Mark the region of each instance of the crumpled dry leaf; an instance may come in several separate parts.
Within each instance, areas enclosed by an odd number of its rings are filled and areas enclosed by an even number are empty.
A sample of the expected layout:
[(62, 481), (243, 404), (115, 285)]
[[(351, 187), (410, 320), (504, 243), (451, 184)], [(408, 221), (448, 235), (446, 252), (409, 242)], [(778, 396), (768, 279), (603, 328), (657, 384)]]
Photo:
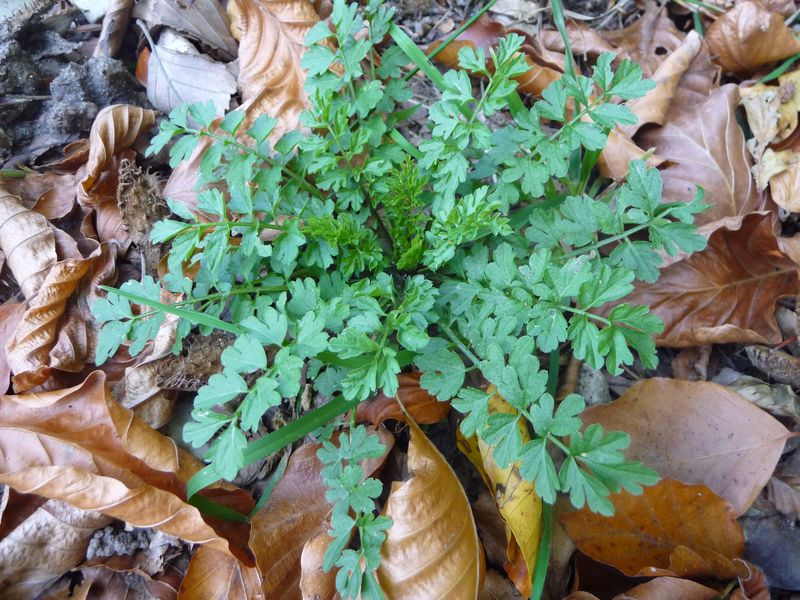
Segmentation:
[(713, 54), (726, 71), (749, 73), (761, 66), (789, 57), (800, 52), (800, 40), (796, 39), (791, 29), (784, 23), (784, 19), (779, 15), (771, 12), (756, 1), (736, 2), (733, 8), (717, 18), (707, 31), (705, 37)]
[[(597, 30), (583, 23), (576, 21), (567, 21), (567, 33), (573, 53), (577, 55), (597, 56), (602, 53), (609, 52), (616, 53), (617, 51)], [(566, 51), (560, 31), (550, 29), (539, 32), (544, 47), (550, 50), (562, 53)]]
[(3, 183), (7, 191), (19, 197), (23, 206), (30, 206), (32, 210), (41, 214), (49, 220), (64, 217), (74, 208), (76, 200), (76, 178), (74, 172), (62, 173), (47, 171), (43, 173), (29, 173), (24, 178), (16, 180), (8, 180)]
[[(446, 418), (450, 410), (450, 401), (440, 401), (420, 386), (419, 381), (422, 374), (418, 371), (410, 373), (402, 373), (398, 375), (399, 388), (397, 392), (404, 407), (413, 420), (419, 424), (431, 424), (439, 422)], [(357, 421), (362, 422), (367, 421), (377, 426), (388, 420), (405, 420), (404, 414), (396, 399), (380, 393), (370, 400), (360, 403), (357, 409)]]
[[(0, 483), (6, 483), (22, 493), (35, 493), (44, 497), (62, 500), (80, 509), (98, 511), (139, 527), (152, 527), (193, 543), (207, 543), (224, 550), (229, 548), (241, 561), (252, 562), (246, 542), (249, 531), (245, 523), (213, 521), (216, 532), (202, 517), (198, 510), (184, 501), (186, 491), (185, 484), (202, 464), (113, 400), (104, 385), (106, 375), (96, 370), (80, 385), (64, 390), (3, 397), (0, 403)], [(214, 490), (214, 501), (225, 502), (220, 491)]]
[(47, 221), (42, 215), (27, 209), (20, 203), (20, 198), (7, 192), (0, 184), (0, 250), (5, 255), (7, 264), (27, 300), (35, 296), (48, 272), (57, 259), (54, 234)]
[(726, 368), (715, 378), (715, 382), (725, 385), (766, 411), (775, 416), (792, 418), (800, 425), (800, 399), (789, 384), (771, 384), (754, 377), (747, 376)]
[[(499, 511), (506, 525), (506, 559), (503, 566), (509, 578), (523, 597), (529, 597), (531, 593), (531, 582), (542, 532), (542, 501), (535, 491), (535, 486), (521, 477), (517, 463), (501, 469), (494, 460), (491, 446), (474, 437), (468, 440), (459, 440), (459, 446), (478, 470), (496, 502)], [(489, 413), (516, 413), (515, 409), (503, 399), (493, 386), (489, 386), (487, 393), (493, 394), (489, 401)], [(520, 426), (523, 443), (530, 439), (528, 432)]]
[(245, 566), (231, 554), (219, 549), (205, 545), (198, 548), (193, 555), (179, 590), (179, 597), (183, 599), (226, 600), (261, 600), (266, 598), (261, 589), (261, 578), (256, 568)]
[(738, 577), (740, 587), (731, 593), (731, 600), (771, 600), (771, 595), (766, 578), (762, 570), (755, 565), (750, 563), (745, 563), (749, 570), (747, 577)]
[(382, 512), (394, 521), (381, 548), (382, 562), (377, 572), (379, 583), (388, 596), (393, 598), (438, 599), (448, 597), (463, 599), (476, 598), (481, 588), (484, 568), (482, 551), (467, 497), (457, 477), (446, 460), (415, 423), (409, 419), (408, 423), (411, 433), (408, 454), (408, 467), (411, 478), (404, 482), (395, 482)]
[(113, 158), (117, 154), (132, 147), (138, 137), (148, 131), (155, 122), (155, 112), (151, 110), (129, 105), (118, 104), (106, 107), (97, 114), (91, 128), (89, 139), (89, 155), (83, 176), (78, 187), (78, 201), (85, 205), (88, 194), (99, 179), (102, 173), (107, 170), (113, 165)]
[(152, 47), (148, 60), (146, 86), (148, 99), (153, 106), (162, 112), (168, 113), (182, 104), (212, 101), (216, 108), (217, 116), (222, 116), (228, 109), (232, 95), (236, 90), (236, 81), (225, 65), (197, 52), (186, 39), (182, 38), (192, 51), (179, 50), (169, 45), (168, 40), (173, 40), (180, 36), (167, 36), (165, 31), (160, 37), (158, 43)]
[(705, 202), (713, 206), (696, 217), (697, 224), (709, 223), (725, 217), (744, 215), (759, 209), (764, 200), (757, 190), (750, 171), (751, 161), (745, 146), (744, 135), (735, 118), (735, 113), (739, 98), (737, 85), (728, 84), (714, 91), (701, 105), (691, 107), (662, 126), (640, 133), (638, 141), (643, 148), (653, 147), (658, 155), (671, 162), (661, 170), (664, 187), (664, 201), (688, 201), (692, 199), (699, 184), (705, 189)]
[(655, 284), (637, 284), (627, 299), (630, 303), (647, 306), (664, 321), (665, 329), (656, 339), (661, 346), (684, 347), (702, 344), (751, 342), (765, 344), (778, 344), (782, 337), (774, 315), (776, 302), (782, 297), (795, 295), (798, 291), (798, 265), (781, 251), (774, 229), (774, 215), (770, 213), (754, 213), (711, 232), (707, 248), (662, 269), (659, 279)]
[(600, 423), (606, 431), (625, 431), (631, 436), (631, 445), (625, 455), (631, 460), (641, 461), (665, 477), (671, 477), (692, 484), (704, 484), (731, 503), (737, 516), (743, 514), (756, 498), (769, 479), (781, 454), (785, 441), (793, 435), (777, 420), (730, 389), (711, 382), (693, 382), (653, 377), (635, 384), (620, 399), (601, 406), (590, 407), (583, 415), (584, 424)]
[(614, 515), (606, 518), (586, 508), (563, 515), (561, 520), (568, 533), (580, 551), (594, 559), (613, 566), (629, 576), (666, 576), (726, 579), (740, 575), (742, 565), (735, 562), (742, 557), (744, 550), (744, 535), (729, 504), (704, 485), (688, 485), (673, 479), (663, 479), (658, 484), (645, 488), (642, 494), (636, 496), (626, 491), (612, 496)]
[(767, 497), (779, 512), (785, 515), (794, 517), (796, 520), (800, 515), (800, 478), (796, 477), (792, 477), (785, 480), (776, 476), (770, 478), (767, 487)]
[(101, 32), (94, 51), (94, 56), (115, 57), (121, 46), (129, 25), (131, 14), (134, 4), (134, 0), (110, 0), (103, 19)]
[(35, 597), (63, 574), (83, 561), (88, 544), (96, 529), (103, 527), (111, 522), (110, 518), (100, 513), (83, 511), (59, 500), (47, 500), (0, 541), (0, 595), (7, 600), (27, 600)]
[(668, 15), (666, 6), (661, 6), (656, 3), (649, 3), (643, 14), (631, 25), (623, 29), (603, 31), (597, 31), (602, 37), (625, 52), (628, 58), (640, 65), (646, 78), (652, 76), (663, 61), (680, 46), (684, 36), (677, 29)]
[(287, 131), (296, 128), (299, 122), (299, 115), (307, 106), (307, 98), (304, 90), (305, 72), (299, 64), (304, 50), (303, 41), (306, 33), (320, 20), (311, 3), (304, 0), (231, 0), (229, 7), (235, 5), (240, 14), (241, 39), (239, 47), (240, 67), (238, 81), (243, 100), (251, 102), (251, 109), (256, 115), (264, 113), (280, 120), (271, 136), (272, 141)]
[[(629, 165), (631, 161), (644, 159), (647, 153), (638, 146), (616, 127), (609, 132), (607, 144), (599, 156), (597, 166), (603, 176), (618, 181), (624, 180), (629, 172)], [(659, 167), (665, 160), (657, 155), (651, 153), (646, 159), (647, 166), (651, 168)]]
[(168, 26), (183, 32), (221, 51), (224, 59), (236, 59), (237, 51), (237, 43), (230, 35), (229, 31), (230, 23), (220, 3), (215, 0), (193, 0), (189, 2), (176, 2), (172, 0), (137, 0), (133, 13), (134, 18), (145, 20), (151, 27), (159, 25)]

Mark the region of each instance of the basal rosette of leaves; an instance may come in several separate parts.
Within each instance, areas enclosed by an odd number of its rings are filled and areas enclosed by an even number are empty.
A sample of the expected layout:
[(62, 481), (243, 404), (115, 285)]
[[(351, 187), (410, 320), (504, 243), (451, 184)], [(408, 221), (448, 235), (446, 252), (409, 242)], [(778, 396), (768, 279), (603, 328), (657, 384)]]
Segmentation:
[[(210, 465), (190, 484), (190, 493), (221, 478), (232, 479), (242, 467), (322, 427), (378, 392), (395, 397), (399, 373), (414, 366), (423, 372), (421, 386), (462, 413), (461, 430), (493, 446), (493, 458), (501, 468), (515, 462), (545, 502), (554, 503), (558, 492), (568, 494), (573, 505), (605, 514), (614, 512), (608, 496), (623, 489), (636, 494), (659, 479), (654, 471), (624, 458), (629, 436), (592, 425), (581, 431), (582, 398), (573, 394), (557, 404), (539, 355), (567, 350), (590, 365), (617, 373), (637, 357), (646, 368), (657, 364), (653, 337), (663, 325), (646, 307), (623, 302), (636, 280), (657, 281), (662, 255), (701, 250), (706, 241), (694, 231), (693, 216), (704, 208), (700, 193), (691, 203), (661, 203), (661, 176), (640, 161), (632, 162), (626, 183), (616, 186), (596, 177), (593, 168), (613, 126), (634, 124), (637, 118), (617, 101), (641, 97), (652, 87), (636, 64), (623, 60), (612, 70), (613, 54), (600, 55), (589, 77), (576, 73), (572, 65), (528, 109), (517, 94), (514, 78), (530, 70), (515, 34), (502, 39), (489, 57), (466, 46), (459, 51), (460, 70), (438, 73), (392, 23), (394, 9), (372, 0), (363, 8), (336, 0), (330, 21), (317, 24), (307, 35), (303, 64), (311, 107), (302, 114), (303, 131), (292, 131), (270, 144), (275, 119), (263, 115), (246, 128), (244, 113), (233, 111), (217, 122), (213, 105), (182, 106), (163, 123), (149, 150), (157, 153), (169, 143), (172, 167), (187, 159), (202, 137), (214, 139), (202, 159), (199, 201), (194, 210), (171, 201), (172, 217), (154, 227), (152, 241), (170, 245), (165, 277), (127, 282), (93, 306), (94, 317), (104, 323), (97, 352), (98, 365), (127, 341), (133, 356), (155, 337), (167, 312), (180, 317), (175, 353), (190, 330), (235, 332), (237, 341), (222, 353), (223, 370), (198, 391), (184, 440), (198, 447), (213, 441), (206, 457)], [(339, 448), (326, 444), (320, 454), (333, 508), (333, 542), (324, 565), (341, 567), (338, 589), (348, 597), (379, 595), (374, 574), (388, 518), (373, 516), (381, 482), (365, 478), (356, 461), (381, 452), (356, 426)], [(397, 129), (417, 109), (405, 107), (412, 94), (404, 76), (409, 59), (417, 61), (442, 94), (428, 109), (427, 132), (416, 148)], [(305, 381), (325, 403), (275, 433), (249, 443), (245, 432), (257, 430), (267, 409), (297, 398)], [(493, 384), (515, 411), (489, 414), (486, 383)], [(162, 287), (185, 298), (169, 306), (160, 302)], [(475, 98), (470, 74), (486, 78), (482, 94)], [(362, 550), (347, 549), (357, 528)], [(519, 422), (532, 433), (523, 444)]]

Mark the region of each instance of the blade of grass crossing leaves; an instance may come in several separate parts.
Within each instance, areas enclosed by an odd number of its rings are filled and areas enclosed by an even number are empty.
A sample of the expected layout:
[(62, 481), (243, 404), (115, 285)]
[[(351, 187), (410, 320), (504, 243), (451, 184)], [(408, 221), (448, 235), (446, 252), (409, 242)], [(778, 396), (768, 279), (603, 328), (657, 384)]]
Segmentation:
[[(549, 564), (552, 524), (552, 505), (545, 502), (542, 505), (542, 535), (532, 576), (532, 587), (531, 600), (541, 600)], [(549, 353), (547, 391), (550, 395), (555, 396), (558, 384), (559, 366), (559, 353), (557, 349)]]
[(422, 153), (414, 146), (396, 129), (395, 129), (390, 132), (389, 136), (404, 150), (413, 157), (418, 160), (422, 160)]
[(267, 482), (260, 498), (250, 513), (250, 519), (259, 512), (269, 499), (275, 487), (282, 477), (286, 469), (290, 455), (290, 453), (286, 452), (269, 478)]
[(564, 10), (561, 0), (551, 0), (551, 5), (553, 20), (563, 40), (565, 47), (565, 72), (572, 77), (574, 77), (574, 61), (570, 42), (565, 23)]
[[(355, 402), (348, 401), (340, 397), (304, 415), (293, 422), (249, 444), (244, 451), (244, 458), (245, 464), (251, 464), (289, 445), (320, 427), (339, 415), (356, 406)], [(211, 464), (195, 474), (187, 484), (187, 494), (190, 498), (199, 491), (219, 481), (221, 478)]]
[(767, 83), (778, 78), (791, 68), (798, 59), (800, 59), (800, 53), (798, 53), (786, 60), (773, 70), (758, 80), (759, 84)]
[(193, 496), (187, 502), (199, 509), (202, 513), (223, 519), (232, 521), (249, 522), (249, 517), (235, 510), (208, 499), (200, 496)]
[(114, 288), (107, 286), (100, 286), (100, 288), (107, 292), (111, 292), (119, 295), (139, 304), (147, 306), (181, 317), (194, 324), (203, 325), (238, 334), (246, 333), (243, 329), (233, 324), (204, 313), (187, 309), (181, 308), (155, 301), (139, 295), (120, 289)]
[(389, 30), (389, 34), (394, 40), (405, 54), (411, 60), (416, 64), (418, 69), (422, 70), (441, 92), (445, 90), (444, 78), (437, 68), (432, 64), (424, 53), (404, 31), (399, 28), (396, 24), (392, 24)]

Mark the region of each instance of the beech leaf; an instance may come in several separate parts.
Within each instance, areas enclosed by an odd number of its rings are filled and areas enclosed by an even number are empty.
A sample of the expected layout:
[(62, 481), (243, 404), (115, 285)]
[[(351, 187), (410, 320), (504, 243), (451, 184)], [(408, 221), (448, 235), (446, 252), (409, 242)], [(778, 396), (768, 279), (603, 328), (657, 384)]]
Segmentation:
[(408, 454), (408, 467), (411, 478), (404, 482), (394, 482), (383, 512), (394, 521), (381, 548), (382, 562), (377, 572), (380, 584), (390, 598), (440, 599), (447, 596), (460, 599), (477, 598), (481, 587), (483, 572), (483, 556), (468, 499), (457, 477), (446, 460), (411, 419), (407, 421), (411, 432)]
[(777, 420), (732, 390), (714, 383), (652, 378), (637, 383), (619, 399), (607, 404), (589, 408), (583, 415), (584, 424), (599, 423), (606, 431), (627, 431), (632, 441), (625, 455), (631, 460), (638, 460), (657, 471), (660, 475), (677, 479), (690, 484), (704, 484), (731, 503), (737, 516), (744, 513), (767, 483), (781, 455), (785, 442), (792, 434)]
[(744, 553), (744, 535), (736, 520), (732, 506), (703, 485), (689, 485), (673, 479), (663, 479), (659, 484), (645, 488), (644, 493), (636, 496), (624, 491), (612, 497), (615, 510), (614, 516), (604, 517), (585, 508), (562, 515), (562, 522), (568, 534), (580, 551), (594, 559), (613, 566), (629, 576), (666, 576), (726, 579), (741, 574), (743, 565), (736, 562)]
[[(450, 410), (450, 401), (440, 401), (419, 385), (421, 373), (416, 371), (411, 373), (402, 373), (398, 375), (398, 394), (405, 410), (417, 424), (431, 424), (439, 422), (446, 418)], [(357, 420), (361, 422), (368, 421), (377, 426), (381, 424), (386, 420), (405, 420), (405, 415), (395, 398), (380, 393), (371, 400), (360, 403), (357, 410)]]
[(199, 547), (192, 556), (179, 590), (180, 598), (203, 598), (225, 600), (262, 600), (266, 598), (261, 589), (261, 578), (256, 568), (245, 566), (230, 553), (204, 544)]

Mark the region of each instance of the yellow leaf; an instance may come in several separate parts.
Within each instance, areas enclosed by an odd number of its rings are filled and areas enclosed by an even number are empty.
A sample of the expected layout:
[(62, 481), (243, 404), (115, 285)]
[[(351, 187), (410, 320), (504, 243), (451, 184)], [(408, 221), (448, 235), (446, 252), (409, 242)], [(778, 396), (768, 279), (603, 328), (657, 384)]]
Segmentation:
[(394, 482), (383, 512), (394, 521), (381, 548), (382, 560), (377, 573), (380, 584), (389, 598), (413, 598), (417, 600), (476, 599), (482, 586), (484, 568), (483, 555), (469, 503), (466, 495), (451, 467), (414, 421), (408, 418), (411, 437), (408, 453), (408, 467), (411, 478), (404, 482)]
[[(518, 464), (514, 463), (505, 468), (500, 468), (494, 460), (491, 446), (473, 437), (460, 444), (462, 451), (477, 468), (492, 493), (498, 508), (507, 526), (507, 553), (508, 561), (504, 566), (509, 577), (523, 597), (529, 597), (531, 593), (531, 580), (541, 538), (542, 526), (542, 499), (536, 494), (534, 484), (522, 478), (519, 472)], [(497, 412), (513, 414), (517, 411), (498, 394), (494, 386), (490, 386), (487, 391), (494, 394), (489, 401), (489, 413)], [(520, 425), (523, 442), (527, 442), (530, 438), (526, 429)]]

